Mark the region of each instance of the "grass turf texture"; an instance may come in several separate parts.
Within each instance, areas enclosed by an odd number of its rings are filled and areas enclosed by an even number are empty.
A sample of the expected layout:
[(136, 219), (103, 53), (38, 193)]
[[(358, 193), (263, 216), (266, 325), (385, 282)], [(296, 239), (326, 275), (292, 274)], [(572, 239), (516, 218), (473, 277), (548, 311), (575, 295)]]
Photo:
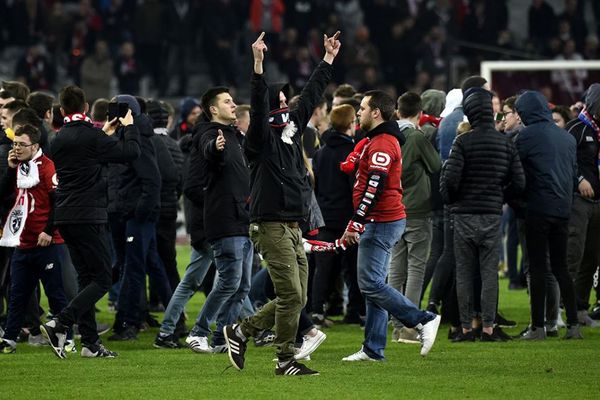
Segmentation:
[[(353, 399), (412, 398), (597, 398), (600, 388), (597, 372), (600, 362), (600, 330), (584, 329), (585, 341), (571, 341), (555, 339), (531, 343), (515, 341), (504, 343), (451, 343), (446, 339), (448, 326), (441, 326), (436, 344), (426, 359), (419, 356), (419, 345), (399, 344), (388, 342), (385, 363), (341, 363), (341, 358), (359, 350), (364, 333), (355, 325), (337, 324), (326, 330), (327, 339), (306, 365), (321, 372), (321, 376), (303, 377), (275, 377), (274, 372), (274, 351), (273, 347), (257, 348), (249, 342), (245, 369), (240, 372), (230, 367), (226, 354), (195, 354), (188, 349), (172, 350), (155, 349), (151, 346), (158, 329), (140, 333), (138, 341), (122, 343), (104, 341), (108, 348), (119, 352), (117, 359), (82, 359), (79, 355), (69, 354), (67, 361), (56, 358), (48, 347), (35, 348), (19, 342), (16, 354), (0, 355), (0, 399), (36, 398), (41, 399), (117, 398), (124, 399), (222, 398), (227, 399), (305, 399), (330, 398)], [(526, 291), (507, 291), (507, 280), (500, 280), (500, 307), (505, 317), (519, 321), (519, 327), (506, 331), (515, 335), (527, 324), (529, 313)], [(197, 293), (187, 307), (189, 328), (204, 300), (203, 294)], [(98, 303), (98, 321), (112, 323), (114, 315), (108, 312), (106, 298)], [(189, 258), (189, 247), (181, 245), (178, 249), (178, 264), (183, 272)]]

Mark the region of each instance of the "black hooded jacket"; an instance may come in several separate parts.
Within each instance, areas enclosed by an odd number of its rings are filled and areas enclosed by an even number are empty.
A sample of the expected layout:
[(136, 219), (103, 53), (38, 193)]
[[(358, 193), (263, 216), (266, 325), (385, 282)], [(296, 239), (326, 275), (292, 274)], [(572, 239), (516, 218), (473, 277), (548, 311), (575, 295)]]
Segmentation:
[(136, 160), (140, 155), (140, 137), (137, 127), (133, 125), (124, 127), (122, 131), (122, 140), (108, 136), (101, 130), (93, 127), (91, 123), (83, 121), (76, 121), (65, 124), (56, 136), (51, 147), (57, 175), (59, 183), (56, 192), (55, 225), (80, 224), (107, 224), (107, 212), (108, 202), (106, 177), (103, 171), (105, 164), (111, 162), (116, 163)]
[(517, 98), (515, 107), (525, 127), (521, 131), (515, 143), (526, 175), (527, 183), (525, 198), (527, 205), (527, 212), (560, 218), (569, 218), (571, 209), (573, 193), (577, 183), (577, 171), (576, 142), (573, 136), (557, 126), (553, 121), (551, 112), (548, 106), (547, 101), (541, 93), (533, 91), (526, 91)]
[[(284, 128), (273, 128), (269, 123), (269, 111), (279, 108), (277, 100), (278, 91), (269, 89), (263, 75), (253, 74), (251, 85), (251, 120), (245, 143), (245, 149), (251, 168), (251, 221), (282, 221), (299, 222), (307, 218), (311, 189), (303, 160), (301, 135), (332, 76), (332, 65), (322, 61), (317, 67), (301, 93), (297, 108), (289, 112), (289, 124)], [(287, 134), (291, 143), (286, 143), (281, 136)]]
[(340, 170), (340, 163), (346, 160), (349, 153), (353, 151), (354, 143), (352, 138), (331, 128), (323, 134), (322, 139), (325, 145), (315, 153), (313, 160), (313, 169), (315, 177), (315, 194), (325, 222), (325, 226), (329, 229), (343, 230), (353, 214), (352, 192), (354, 183), (354, 176), (346, 174)]
[[(578, 118), (569, 122), (565, 128), (575, 139), (577, 144), (577, 161), (579, 174), (578, 178), (578, 182), (584, 179), (590, 183), (594, 192), (594, 200), (600, 200), (600, 177), (598, 165), (598, 155), (600, 148), (600, 144), (597, 133), (593, 129)], [(594, 83), (587, 89), (585, 98), (586, 108), (590, 115), (594, 116), (600, 114), (600, 84)], [(596, 124), (600, 125), (600, 121), (595, 119)]]
[(157, 163), (156, 151), (152, 141), (154, 134), (150, 118), (143, 113), (134, 117), (134, 124), (138, 129), (140, 133), (141, 154), (139, 158), (127, 164), (127, 168), (122, 172), (121, 179), (117, 195), (117, 208), (127, 220), (132, 218), (140, 222), (156, 222), (159, 216), (160, 208), (161, 175)]
[(440, 190), (445, 202), (450, 205), (451, 212), (469, 214), (501, 214), (505, 196), (512, 197), (520, 195), (526, 185), (522, 166), (512, 141), (494, 129), (494, 124), (491, 97), (490, 93), (480, 88), (468, 90), (463, 101), (463, 109), (471, 124), (472, 130), (457, 137), (443, 170), (440, 183)]
[[(243, 150), (243, 136), (234, 126), (211, 122), (202, 122), (197, 125), (198, 132), (194, 135), (194, 148), (200, 152), (200, 163), (205, 167), (189, 170), (189, 178), (194, 180), (193, 174), (203, 174), (205, 183), (204, 190), (204, 217), (206, 238), (210, 241), (232, 236), (249, 236), (249, 213), (250, 173), (248, 163)], [(219, 128), (223, 133), (226, 143), (223, 151), (218, 151), (215, 145)]]

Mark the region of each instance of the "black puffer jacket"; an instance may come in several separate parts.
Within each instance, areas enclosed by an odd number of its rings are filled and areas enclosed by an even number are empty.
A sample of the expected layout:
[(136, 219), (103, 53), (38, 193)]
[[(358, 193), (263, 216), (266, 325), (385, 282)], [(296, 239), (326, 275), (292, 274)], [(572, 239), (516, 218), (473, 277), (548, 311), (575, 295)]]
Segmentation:
[(317, 151), (313, 159), (313, 168), (315, 176), (315, 194), (327, 228), (343, 230), (354, 213), (352, 194), (355, 176), (346, 174), (340, 170), (340, 163), (346, 160), (349, 153), (353, 151), (354, 143), (353, 138), (331, 129), (323, 134), (322, 139), (326, 145)]
[(159, 216), (160, 206), (161, 175), (157, 165), (156, 151), (152, 142), (154, 134), (151, 121), (147, 115), (141, 114), (134, 117), (134, 124), (140, 132), (140, 142), (141, 154), (139, 158), (129, 163), (123, 173), (118, 193), (118, 208), (126, 219), (135, 219), (140, 222), (156, 222)]
[(152, 138), (152, 142), (156, 151), (157, 163), (161, 176), (160, 205), (160, 218), (167, 220), (177, 219), (177, 207), (179, 198), (182, 192), (182, 181), (183, 155), (176, 141), (166, 134), (155, 134)]
[(455, 213), (468, 214), (501, 214), (505, 192), (511, 196), (516, 196), (524, 190), (525, 184), (524, 172), (515, 147), (510, 140), (494, 129), (492, 105), (490, 93), (480, 88), (467, 90), (463, 103), (464, 112), (471, 124), (472, 130), (457, 137), (453, 145), (441, 177), (440, 189), (445, 202), (450, 204), (451, 211)]

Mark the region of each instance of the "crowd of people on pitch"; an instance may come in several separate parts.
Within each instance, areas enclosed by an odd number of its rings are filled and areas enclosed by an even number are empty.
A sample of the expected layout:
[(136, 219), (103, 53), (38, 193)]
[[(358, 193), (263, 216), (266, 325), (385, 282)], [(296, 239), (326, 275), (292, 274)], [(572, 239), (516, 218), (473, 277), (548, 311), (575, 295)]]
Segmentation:
[[(528, 89), (500, 102), (482, 77), (472, 76), (447, 94), (437, 90), (404, 93), (396, 100), (379, 89), (358, 94), (350, 84), (339, 85), (331, 100), (323, 97), (341, 47), (339, 32), (323, 38), (323, 57), (297, 97), (287, 84), (268, 83), (263, 67), (267, 43), (263, 32), (252, 45), (251, 104), (238, 106), (227, 87), (211, 87), (198, 101), (187, 99), (183, 120), (176, 124), (169, 104), (128, 94), (95, 101), (89, 109), (84, 90), (72, 84), (61, 89), (58, 99), (14, 81), (2, 81), (0, 151), (2, 294), (8, 308), (0, 343), (1, 353), (13, 353), (20, 337), (35, 345), (47, 344), (60, 359), (76, 351), (74, 336), (80, 334), (82, 357), (116, 357), (100, 340), (94, 307), (107, 292), (117, 314), (108, 340), (129, 341), (157, 322), (149, 317), (148, 304), (153, 295), (167, 309), (153, 345), (159, 348), (187, 347), (198, 353), (226, 352), (235, 368), (243, 370), (248, 339), (252, 336), (256, 345), (275, 344), (278, 359), (276, 375), (309, 375), (319, 373), (302, 364), (323, 342), (332, 316), (343, 314), (342, 323), (364, 325), (365, 337), (361, 350), (342, 359), (346, 362), (383, 360), (389, 315), (393, 342), (419, 344), (424, 357), (434, 345), (442, 314), (450, 325), (449, 340), (496, 342), (511, 339), (500, 327), (515, 325), (498, 314), (498, 268), (502, 251), (501, 215), (507, 214), (509, 237), (521, 244), (523, 281), (513, 265), (511, 287), (527, 286), (531, 301), (531, 322), (518, 339), (540, 341), (566, 327), (566, 339), (582, 339), (581, 326), (598, 326), (588, 312), (590, 293), (599, 262), (600, 196), (599, 158), (600, 84), (591, 84), (581, 102), (569, 108), (551, 104), (541, 93)], [(178, 274), (175, 243), (177, 207), (182, 197), (192, 254), (183, 277)], [(208, 295), (193, 325), (186, 323), (185, 305), (200, 287)], [(40, 322), (40, 280), (49, 302), (49, 320)], [(561, 322), (561, 303), (566, 311), (566, 323)], [(423, 295), (430, 284), (429, 298), (423, 303)]]

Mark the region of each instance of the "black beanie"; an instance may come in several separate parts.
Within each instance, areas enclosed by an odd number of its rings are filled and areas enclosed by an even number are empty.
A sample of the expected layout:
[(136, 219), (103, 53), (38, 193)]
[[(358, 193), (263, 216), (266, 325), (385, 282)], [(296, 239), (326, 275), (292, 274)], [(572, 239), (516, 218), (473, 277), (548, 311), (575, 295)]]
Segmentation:
[(166, 128), (168, 123), (168, 118), (169, 114), (165, 107), (162, 106), (159, 101), (153, 100), (148, 100), (146, 103), (146, 112), (153, 122), (153, 128)]

